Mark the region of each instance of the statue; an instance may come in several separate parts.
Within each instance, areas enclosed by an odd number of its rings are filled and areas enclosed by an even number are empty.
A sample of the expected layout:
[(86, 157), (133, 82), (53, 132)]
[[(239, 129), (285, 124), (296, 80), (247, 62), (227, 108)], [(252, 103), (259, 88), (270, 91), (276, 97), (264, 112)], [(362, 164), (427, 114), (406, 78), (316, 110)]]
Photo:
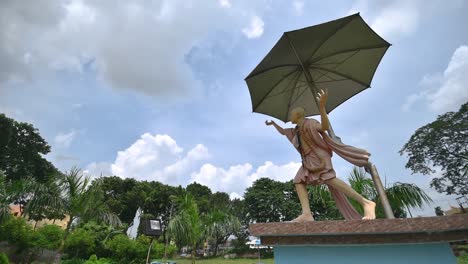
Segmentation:
[[(297, 125), (295, 128), (282, 128), (273, 121), (265, 121), (266, 125), (272, 125), (277, 129), (280, 134), (285, 135), (299, 152), (302, 158), (302, 165), (295, 176), (294, 181), (296, 189), (302, 208), (302, 214), (292, 221), (300, 222), (305, 221), (314, 221), (310, 208), (307, 189), (308, 184), (314, 185), (323, 184), (327, 185), (336, 203), (339, 210), (346, 220), (362, 219), (365, 220), (375, 219), (375, 203), (365, 198), (337, 177), (331, 162), (332, 153), (334, 152), (352, 164), (362, 167), (367, 165), (370, 154), (365, 150), (342, 144), (334, 141), (326, 132), (329, 128), (329, 122), (325, 107), (328, 93), (322, 90), (318, 95), (317, 99), (321, 115), (321, 123), (313, 119), (305, 118), (305, 113), (304, 109), (299, 107), (292, 110), (289, 118), (292, 123)], [(364, 210), (364, 215), (362, 218), (346, 198), (351, 198), (360, 203)]]

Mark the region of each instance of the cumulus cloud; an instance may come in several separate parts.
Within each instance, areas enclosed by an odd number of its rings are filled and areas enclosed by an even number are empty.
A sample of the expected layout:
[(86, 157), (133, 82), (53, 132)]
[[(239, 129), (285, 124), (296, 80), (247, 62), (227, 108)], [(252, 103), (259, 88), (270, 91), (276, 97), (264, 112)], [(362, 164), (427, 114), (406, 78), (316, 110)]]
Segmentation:
[(77, 134), (75, 130), (73, 130), (67, 133), (61, 132), (56, 135), (54, 139), (55, 146), (56, 146), (59, 148), (65, 148), (69, 147), (75, 138), (76, 134)]
[(112, 174), (122, 177), (129, 177), (141, 180), (152, 180), (174, 185), (185, 185), (188, 181), (188, 176), (192, 170), (196, 169), (196, 165), (200, 162), (210, 157), (208, 150), (204, 145), (199, 144), (186, 153), (179, 147), (174, 139), (167, 135), (152, 135), (146, 132), (138, 140), (125, 150), (118, 152), (116, 160), (112, 163), (110, 167)]
[(433, 112), (442, 113), (449, 111), (457, 111), (460, 105), (468, 101), (468, 46), (462, 45), (455, 50), (447, 67), (442, 73), (436, 73), (425, 76), (421, 81), (420, 85), (424, 90), (414, 94), (409, 95), (402, 107), (402, 111), (408, 111), (412, 106), (418, 102), (424, 102)]
[[(218, 30), (235, 27), (241, 28), (240, 23), (255, 10), (236, 8), (226, 8), (231, 6), (230, 1), (207, 1), (202, 5), (192, 1), (167, 0), (161, 1), (106, 1), (72, 0), (63, 1), (55, 0), (39, 0), (34, 2), (14, 1), (2, 1), (0, 5), (0, 85), (4, 82), (30, 80), (40, 72), (52, 72), (56, 70), (64, 70), (81, 73), (87, 64), (96, 72), (98, 77), (113, 88), (135, 90), (149, 95), (182, 96), (189, 94), (198, 83), (185, 59), (194, 45)], [(263, 22), (257, 18), (249, 35), (256, 37), (262, 34)]]
[(293, 5), (294, 11), (296, 15), (301, 16), (303, 14), (304, 10), (304, 1), (299, 1), (295, 0), (297, 1), (293, 1)]
[(226, 8), (230, 8), (232, 6), (229, 0), (219, 0), (219, 4), (223, 7)]
[(230, 194), (231, 198), (239, 198), (244, 192), (246, 188), (250, 187), (255, 180), (265, 177), (284, 182), (293, 179), (301, 164), (293, 162), (282, 165), (276, 165), (268, 160), (265, 164), (260, 166), (254, 170), (253, 166), (248, 163), (231, 166), (228, 169), (217, 167), (209, 163), (204, 164), (199, 171), (192, 174), (190, 182), (196, 182), (207, 186), (214, 191), (222, 191)]
[(107, 162), (93, 162), (88, 165), (83, 171), (84, 174), (91, 177), (92, 178), (96, 178), (102, 176), (113, 176), (112, 172), (110, 168), (111, 164)]
[(361, 12), (374, 30), (384, 37), (393, 37), (401, 35), (408, 35), (416, 31), (423, 20), (432, 18), (437, 13), (445, 10), (458, 8), (463, 5), (463, 1), (459, 0), (451, 1), (446, 1), (438, 0), (434, 1), (412, 0), (374, 1), (376, 0), (356, 0), (347, 14), (351, 14)]
[(246, 27), (242, 29), (243, 34), (248, 38), (251, 39), (253, 39), (261, 37), (264, 31), (264, 24), (263, 20), (259, 17), (257, 16), (253, 16), (250, 21), (249, 25)]

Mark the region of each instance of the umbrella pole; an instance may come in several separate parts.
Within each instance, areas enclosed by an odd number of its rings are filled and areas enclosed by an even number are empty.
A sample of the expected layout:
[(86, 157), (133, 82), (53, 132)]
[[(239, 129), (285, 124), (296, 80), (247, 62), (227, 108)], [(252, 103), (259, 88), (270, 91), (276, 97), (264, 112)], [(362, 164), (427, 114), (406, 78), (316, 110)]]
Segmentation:
[[(366, 172), (370, 174), (377, 192), (379, 196), (385, 215), (387, 219), (393, 219), (395, 218), (386, 193), (380, 177), (376, 167), (372, 162), (369, 162), (365, 168)], [(342, 143), (341, 138), (338, 137), (334, 132), (330, 122), (329, 123), (329, 128), (328, 132), (331, 138), (336, 141), (340, 143)]]
[[(380, 178), (377, 170), (375, 166), (370, 161), (365, 168), (368, 173), (370, 173), (384, 210), (386, 218), (391, 219), (395, 218), (383, 185)], [(307, 82), (310, 89), (313, 95), (314, 100), (318, 108), (319, 107), (319, 103), (315, 96), (318, 92), (316, 88), (312, 77), (310, 73), (306, 68), (304, 64), (300, 58), (294, 45), (285, 32), (285, 36), (289, 43), (291, 48), (295, 55), (302, 69)], [(331, 138), (337, 142), (342, 143), (341, 139), (335, 134), (332, 127), (329, 121), (329, 127), (328, 132)]]

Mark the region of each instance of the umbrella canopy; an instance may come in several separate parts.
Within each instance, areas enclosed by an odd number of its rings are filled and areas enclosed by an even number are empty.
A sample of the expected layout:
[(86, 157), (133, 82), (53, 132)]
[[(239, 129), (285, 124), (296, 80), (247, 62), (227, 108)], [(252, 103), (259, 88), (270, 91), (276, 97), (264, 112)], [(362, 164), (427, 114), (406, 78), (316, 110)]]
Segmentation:
[(290, 111), (296, 107), (304, 107), (307, 116), (320, 114), (316, 97), (321, 89), (328, 90), (328, 98), (326, 108), (328, 113), (356, 94), (370, 87), (370, 84), (377, 67), (390, 44), (374, 32), (358, 13), (340, 19), (294, 31), (285, 32), (272, 49), (261, 62), (245, 79), (247, 83), (251, 97), (253, 111), (272, 116), (287, 123)]

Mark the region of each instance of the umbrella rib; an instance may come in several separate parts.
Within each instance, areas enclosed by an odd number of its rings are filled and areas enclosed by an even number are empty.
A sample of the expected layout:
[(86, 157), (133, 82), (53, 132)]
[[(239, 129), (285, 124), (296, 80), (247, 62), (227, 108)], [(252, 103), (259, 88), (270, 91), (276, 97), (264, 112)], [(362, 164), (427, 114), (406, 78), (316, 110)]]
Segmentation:
[[(361, 51), (359, 50), (354, 51), (351, 55), (350, 55), (343, 60), (337, 63), (336, 64), (333, 68), (333, 70), (334, 70), (341, 65), (354, 56)], [(326, 76), (333, 80), (334, 79), (329, 76), (326, 75), (332, 72), (323, 71), (326, 73), (322, 74), (319, 78), (316, 79), (318, 80), (324, 76)]]
[(307, 61), (312, 58), (315, 53), (333, 36), (342, 29), (346, 26), (353, 20), (354, 20), (356, 16), (351, 16), (349, 20), (339, 27), (334, 31), (326, 38), (324, 40), (311, 54), (311, 56), (305, 61)]
[(292, 71), (286, 75), (282, 77), (279, 81), (274, 84), (274, 85), (261, 99), (253, 108), (255, 110), (267, 97), (276, 87), (278, 85), (284, 80), (292, 74), (298, 71), (295, 70), (293, 71)]
[[(357, 48), (342, 50), (329, 54), (316, 58), (309, 63), (312, 64), (321, 60), (332, 56), (341, 54), (354, 51), (366, 50), (371, 49), (375, 49), (388, 47), (388, 44), (380, 44), (378, 45), (374, 45), (365, 47)], [(310, 59), (313, 55), (312, 56), (308, 58)]]
[[(279, 92), (275, 94), (271, 94), (266, 97), (269, 98), (283, 94), (289, 91), (290, 89), (288, 89), (290, 83), (291, 83), (295, 80), (293, 79), (295, 78), (291, 79), (289, 83), (284, 90)], [(293, 87), (292, 89), (294, 89), (294, 85)], [(301, 74), (297, 75), (300, 76), (300, 75)]]
[(347, 75), (334, 70), (321, 67), (317, 66), (314, 65), (313, 67), (312, 65), (308, 68), (319, 69), (330, 72), (343, 77), (349, 79), (366, 87), (369, 87), (369, 84), (367, 84), (361, 81), (355, 79), (350, 76)]
[(260, 71), (253, 74), (251, 74), (244, 79), (246, 80), (252, 78), (258, 75), (274, 69), (284, 67), (293, 66), (298, 67), (301, 65), (293, 64), (280, 64), (282, 65), (277, 65)]

